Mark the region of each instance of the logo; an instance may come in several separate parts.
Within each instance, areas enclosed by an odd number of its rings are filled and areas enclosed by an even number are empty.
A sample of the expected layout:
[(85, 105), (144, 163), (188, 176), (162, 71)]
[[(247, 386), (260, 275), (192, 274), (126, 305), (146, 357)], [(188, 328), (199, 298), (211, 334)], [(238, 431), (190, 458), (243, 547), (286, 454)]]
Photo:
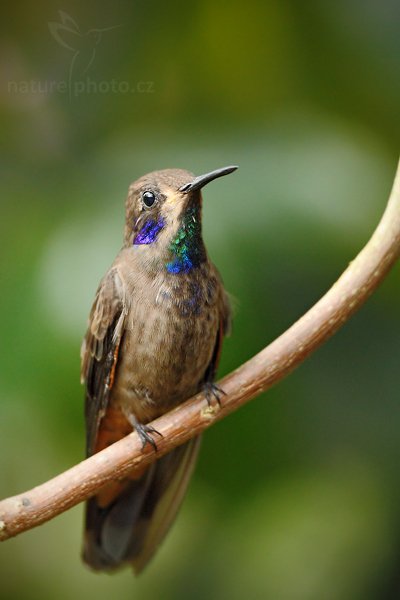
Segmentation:
[(111, 31), (123, 26), (117, 25), (101, 28), (94, 28), (83, 30), (73, 18), (64, 11), (59, 11), (60, 22), (51, 21), (47, 23), (51, 35), (59, 46), (67, 50), (71, 56), (68, 72), (68, 78), (57, 80), (46, 80), (42, 81), (35, 79), (9, 80), (7, 89), (9, 93), (19, 95), (48, 95), (56, 93), (63, 94), (68, 94), (70, 101), (78, 96), (100, 94), (151, 94), (155, 92), (155, 82), (142, 80), (132, 81), (113, 79), (97, 81), (89, 75), (97, 54), (97, 50), (103, 39), (111, 39)]
[(84, 33), (75, 20), (64, 11), (58, 11), (62, 22), (49, 22), (48, 25), (50, 32), (59, 45), (69, 50), (72, 54), (69, 70), (68, 83), (70, 94), (72, 89), (72, 83), (85, 77), (90, 69), (95, 59), (98, 45), (101, 43), (105, 33), (120, 27), (122, 25), (116, 25), (104, 28), (91, 28)]

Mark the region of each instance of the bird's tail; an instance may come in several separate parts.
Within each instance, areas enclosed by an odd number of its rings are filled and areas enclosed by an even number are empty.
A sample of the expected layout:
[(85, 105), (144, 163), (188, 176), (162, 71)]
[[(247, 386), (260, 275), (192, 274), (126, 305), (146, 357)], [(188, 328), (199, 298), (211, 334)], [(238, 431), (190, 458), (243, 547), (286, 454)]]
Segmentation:
[(139, 573), (151, 558), (171, 526), (183, 499), (191, 475), (196, 461), (200, 439), (200, 435), (172, 451), (149, 466), (139, 479), (116, 483), (88, 501), (86, 507), (86, 517), (83, 559), (94, 570), (112, 570), (131, 562), (135, 573)]

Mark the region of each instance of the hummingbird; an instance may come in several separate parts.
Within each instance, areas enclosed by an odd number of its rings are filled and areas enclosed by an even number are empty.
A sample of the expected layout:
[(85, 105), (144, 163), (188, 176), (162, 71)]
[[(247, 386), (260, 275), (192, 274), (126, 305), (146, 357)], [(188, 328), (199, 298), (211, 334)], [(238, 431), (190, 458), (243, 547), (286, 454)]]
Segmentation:
[[(223, 390), (214, 384), (224, 336), (229, 333), (231, 320), (229, 300), (218, 271), (209, 258), (202, 237), (202, 188), (211, 181), (233, 172), (238, 167), (228, 166), (196, 177), (187, 170), (169, 169), (149, 173), (131, 184), (126, 201), (123, 246), (99, 285), (90, 314), (87, 331), (81, 347), (81, 379), (85, 386), (86, 452), (91, 456), (135, 430), (141, 439), (143, 450), (148, 443), (156, 449), (157, 431), (148, 423), (203, 390), (208, 403), (221, 402)], [(200, 435), (138, 471), (104, 486), (86, 504), (83, 559), (92, 569), (110, 571), (129, 563), (136, 574), (142, 571), (167, 533), (181, 504), (197, 458)]]

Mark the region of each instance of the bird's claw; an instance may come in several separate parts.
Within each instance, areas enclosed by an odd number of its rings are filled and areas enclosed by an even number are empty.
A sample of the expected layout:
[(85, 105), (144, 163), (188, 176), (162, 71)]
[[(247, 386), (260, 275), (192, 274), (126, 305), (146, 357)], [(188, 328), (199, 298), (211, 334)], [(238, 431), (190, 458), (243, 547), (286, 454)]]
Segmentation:
[(151, 434), (155, 434), (163, 437), (161, 433), (151, 426), (139, 423), (136, 423), (134, 427), (137, 432), (142, 443), (142, 452), (148, 442), (156, 452), (158, 448), (155, 441)]
[(204, 393), (209, 407), (211, 406), (213, 397), (215, 399), (219, 406), (221, 406), (221, 397), (226, 394), (223, 389), (216, 384), (212, 382), (206, 382), (204, 385)]

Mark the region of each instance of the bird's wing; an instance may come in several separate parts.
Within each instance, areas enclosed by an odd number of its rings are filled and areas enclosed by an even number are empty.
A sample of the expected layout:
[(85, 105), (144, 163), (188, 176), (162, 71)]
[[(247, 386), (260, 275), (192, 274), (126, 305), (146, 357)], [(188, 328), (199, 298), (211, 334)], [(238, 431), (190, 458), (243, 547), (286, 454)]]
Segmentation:
[(214, 383), (221, 355), (224, 337), (229, 336), (231, 331), (231, 319), (232, 313), (228, 295), (221, 285), (222, 294), (220, 298), (219, 309), (219, 323), (213, 352), (211, 360), (205, 373), (204, 382)]
[(109, 270), (99, 285), (89, 318), (88, 328), (81, 349), (81, 381), (86, 385), (85, 414), (87, 439), (87, 456), (91, 455), (94, 451), (99, 424), (106, 411), (110, 392), (112, 388), (121, 340), (124, 332), (127, 311), (125, 289), (116, 267)]
[(229, 336), (231, 332), (232, 320), (232, 311), (228, 293), (223, 289), (221, 298), (220, 303), (220, 318), (222, 326), (222, 331), (224, 336)]

